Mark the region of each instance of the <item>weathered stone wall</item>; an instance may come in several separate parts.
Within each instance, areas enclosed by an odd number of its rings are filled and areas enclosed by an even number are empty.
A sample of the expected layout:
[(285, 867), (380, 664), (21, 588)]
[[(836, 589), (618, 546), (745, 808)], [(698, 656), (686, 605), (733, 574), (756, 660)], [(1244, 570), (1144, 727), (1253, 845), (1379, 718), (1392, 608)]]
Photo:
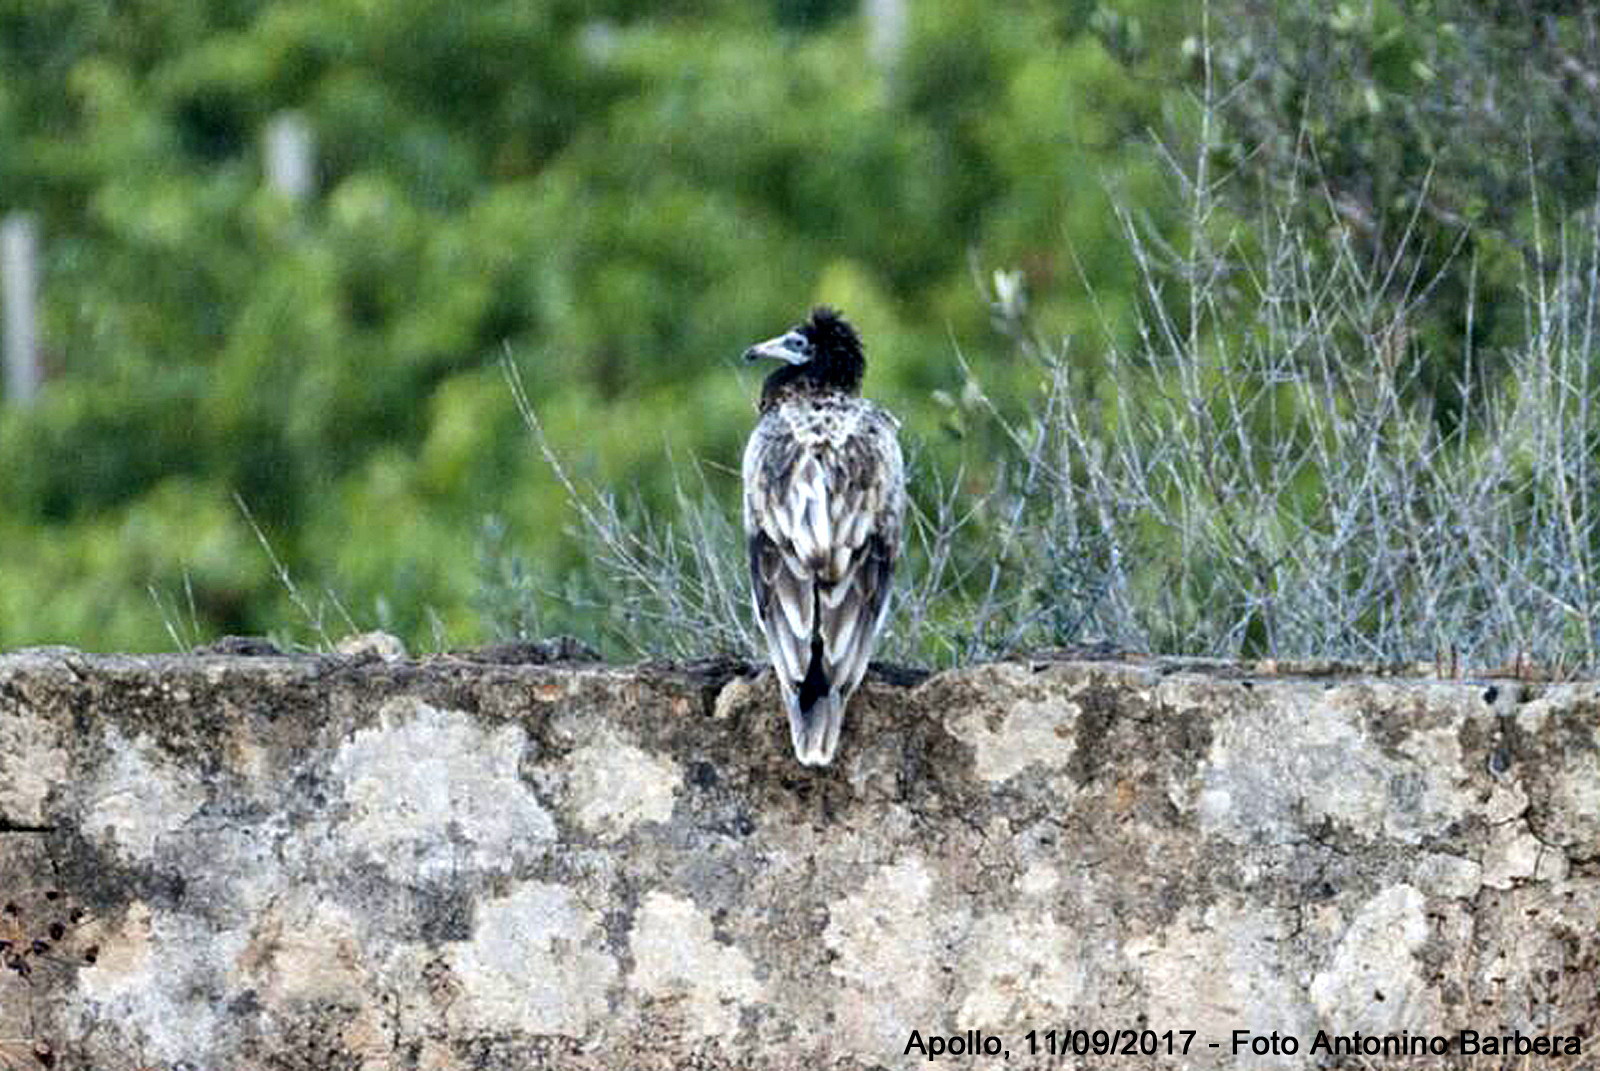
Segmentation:
[[(318, 657), (96, 657), (53, 648), (0, 657), (0, 931), (0, 1067), (381, 1068), (908, 1067), (927, 1062), (911, 1038), (994, 1037), (1011, 1058), (943, 1057), (940, 1067), (1600, 1067), (1600, 686), (1274, 674), (1267, 667), (1075, 662), (980, 665), (915, 682), (872, 679), (853, 704), (838, 764), (818, 773), (794, 763), (769, 677), (745, 678), (737, 668), (495, 664), (444, 657), (413, 663)], [(1309, 1051), (1319, 1031), (1388, 1035), (1583, 1036), (1580, 1055), (1333, 1059)], [(1076, 1029), (1137, 1030), (1162, 1056), (1046, 1057)], [(1233, 1056), (1234, 1030), (1295, 1037), (1298, 1054)]]

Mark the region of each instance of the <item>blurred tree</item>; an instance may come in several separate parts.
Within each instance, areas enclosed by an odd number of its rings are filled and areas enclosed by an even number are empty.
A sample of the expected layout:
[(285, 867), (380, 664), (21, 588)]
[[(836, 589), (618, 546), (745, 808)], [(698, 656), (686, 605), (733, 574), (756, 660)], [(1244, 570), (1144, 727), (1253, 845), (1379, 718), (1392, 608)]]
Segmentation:
[[(1172, 62), (1194, 21), (1178, 4), (1023, 1), (998, 18), (987, 3), (910, 4), (906, 44), (891, 73), (867, 61), (868, 34), (856, 3), (445, 2), (441, 0), (156, 0), (136, 5), (0, 0), (0, 207), (37, 210), (46, 236), (43, 334), (53, 373), (36, 410), (0, 416), (0, 646), (49, 641), (124, 647), (169, 646), (178, 590), (193, 634), (281, 629), (305, 639), (328, 591), (363, 625), (384, 623), (414, 642), (475, 641), (476, 542), (487, 514), (550, 584), (584, 567), (582, 548), (562, 537), (567, 504), (516, 418), (496, 364), (508, 352), (521, 368), (552, 440), (582, 479), (636, 491), (644, 509), (672, 501), (671, 457), (704, 457), (713, 492), (733, 509), (736, 462), (758, 382), (736, 355), (823, 299), (860, 312), (874, 363), (868, 389), (900, 410), (927, 463), (991, 477), (993, 442), (977, 422), (963, 439), (944, 435), (935, 391), (961, 392), (956, 349), (985, 371), (984, 388), (1000, 399), (1024, 397), (1035, 376), (992, 331), (973, 268), (1020, 267), (1048, 329), (1102, 338), (1132, 333), (1136, 276), (1111, 205), (1135, 202), (1168, 227), (1149, 138), (1188, 72)], [(285, 109), (307, 117), (318, 153), (310, 197), (296, 202), (263, 182), (262, 130)], [(299, 588), (298, 605), (231, 497), (237, 492)]]

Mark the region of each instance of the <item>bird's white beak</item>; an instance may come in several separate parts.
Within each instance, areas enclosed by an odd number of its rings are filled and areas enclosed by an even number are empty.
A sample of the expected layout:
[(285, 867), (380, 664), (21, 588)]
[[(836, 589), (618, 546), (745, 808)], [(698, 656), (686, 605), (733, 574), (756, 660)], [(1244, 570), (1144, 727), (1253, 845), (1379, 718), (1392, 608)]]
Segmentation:
[(752, 361), (763, 358), (769, 358), (781, 360), (791, 364), (804, 364), (811, 358), (808, 341), (796, 331), (790, 331), (782, 335), (749, 347), (744, 354), (745, 360)]

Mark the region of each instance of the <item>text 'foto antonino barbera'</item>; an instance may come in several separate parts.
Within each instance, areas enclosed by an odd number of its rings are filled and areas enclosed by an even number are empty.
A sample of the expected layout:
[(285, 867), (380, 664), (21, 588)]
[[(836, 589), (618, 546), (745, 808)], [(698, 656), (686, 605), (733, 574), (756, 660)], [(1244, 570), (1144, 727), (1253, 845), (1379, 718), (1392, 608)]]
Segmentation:
[[(1225, 1043), (1197, 1038), (1197, 1031), (1074, 1029), (1031, 1030), (1015, 1039), (1020, 1052), (1027, 1055), (1187, 1055), (1193, 1049), (1230, 1049), (1233, 1055), (1297, 1055), (1304, 1050), (1308, 1055), (1385, 1057), (1435, 1055), (1545, 1057), (1581, 1055), (1583, 1038), (1578, 1035), (1529, 1035), (1516, 1030), (1508, 1034), (1485, 1033), (1464, 1027), (1452, 1034), (1332, 1034), (1320, 1030), (1307, 1045), (1297, 1036), (1279, 1033), (1261, 1034), (1236, 1029)], [(1013, 1049), (1005, 1037), (975, 1029), (956, 1035), (925, 1034), (912, 1030), (902, 1054), (918, 1054), (931, 1061), (944, 1057), (988, 1056), (1009, 1059)]]

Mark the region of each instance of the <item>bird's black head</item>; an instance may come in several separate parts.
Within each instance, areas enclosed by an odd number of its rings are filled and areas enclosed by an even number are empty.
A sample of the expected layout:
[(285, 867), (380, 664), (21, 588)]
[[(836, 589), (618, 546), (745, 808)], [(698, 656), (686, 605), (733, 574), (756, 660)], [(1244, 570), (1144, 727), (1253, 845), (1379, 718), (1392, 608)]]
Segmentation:
[(865, 370), (864, 351), (855, 329), (835, 310), (825, 306), (814, 309), (809, 319), (782, 335), (751, 347), (745, 353), (746, 361), (772, 357), (787, 363), (769, 376), (763, 388), (763, 407), (786, 388), (797, 391), (858, 393)]

